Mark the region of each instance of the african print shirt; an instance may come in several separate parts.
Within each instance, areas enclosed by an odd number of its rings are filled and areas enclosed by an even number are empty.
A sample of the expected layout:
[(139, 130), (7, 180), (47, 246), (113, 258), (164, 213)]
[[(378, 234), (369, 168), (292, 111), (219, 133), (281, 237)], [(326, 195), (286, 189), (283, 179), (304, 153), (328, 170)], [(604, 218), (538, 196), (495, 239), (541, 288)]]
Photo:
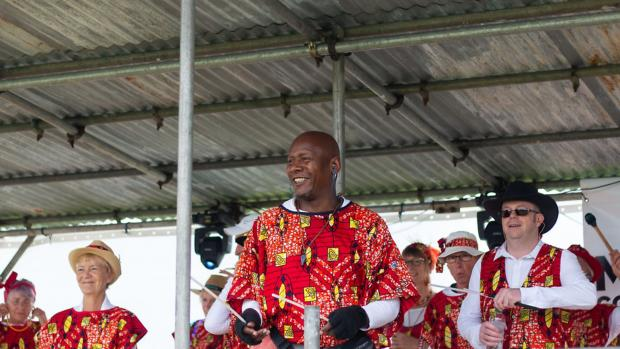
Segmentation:
[(0, 349), (34, 349), (35, 347), (34, 336), (39, 330), (41, 326), (39, 322), (29, 321), (23, 325), (11, 325), (4, 322), (0, 323)]
[[(389, 338), (400, 328), (404, 312), (414, 305), (419, 296), (398, 249), (390, 235), (386, 224), (379, 215), (354, 203), (349, 203), (332, 213), (301, 213), (288, 210), (283, 206), (265, 211), (255, 222), (237, 266), (233, 283), (228, 299), (233, 307), (240, 311), (243, 299), (257, 300), (262, 309), (263, 327), (274, 326), (283, 337), (292, 343), (303, 343), (303, 310), (275, 298), (272, 293), (304, 304), (320, 306), (320, 315), (325, 317), (338, 308), (354, 305), (364, 305), (377, 300), (400, 299), (400, 311), (396, 320), (380, 328), (366, 331), (376, 346), (390, 346)], [(323, 334), (320, 339), (320, 347), (333, 346), (344, 342)], [(327, 325), (323, 319), (320, 327)]]
[(224, 341), (222, 335), (214, 335), (208, 332), (204, 327), (204, 320), (197, 320), (191, 325), (190, 330), (190, 349), (219, 349), (223, 348)]
[(471, 349), (471, 345), (458, 333), (457, 326), (457, 322), (461, 306), (466, 294), (459, 294), (446, 289), (432, 297), (426, 309), (421, 337), (423, 341), (427, 343), (432, 349), (447, 348), (459, 349), (464, 348)]
[(565, 326), (565, 331), (568, 335), (568, 347), (605, 347), (610, 333), (610, 324), (609, 322), (610, 316), (616, 306), (609, 304), (597, 304), (592, 310), (561, 310), (562, 314), (562, 325)]
[(72, 308), (60, 312), (54, 315), (41, 330), (38, 335), (38, 349), (128, 349), (133, 348), (140, 339), (145, 335), (147, 331), (137, 317), (127, 310), (119, 307), (114, 307), (108, 310), (94, 311), (78, 311)]

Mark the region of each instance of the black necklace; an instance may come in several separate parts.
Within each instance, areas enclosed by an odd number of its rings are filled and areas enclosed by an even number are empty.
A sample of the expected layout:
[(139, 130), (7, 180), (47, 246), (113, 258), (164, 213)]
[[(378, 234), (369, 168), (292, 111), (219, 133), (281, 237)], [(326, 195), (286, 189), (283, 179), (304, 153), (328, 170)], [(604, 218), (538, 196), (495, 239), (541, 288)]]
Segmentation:
[(300, 258), (301, 265), (302, 267), (306, 264), (307, 260), (306, 251), (314, 242), (318, 237), (325, 229), (328, 224), (329, 224), (330, 218), (334, 216), (335, 212), (340, 208), (344, 200), (341, 196), (337, 196), (337, 203), (335, 207), (331, 213), (330, 213), (325, 222), (317, 234), (313, 238), (309, 243), (305, 244), (305, 239), (307, 235), (304, 227), (302, 227), (301, 220), (301, 214), (298, 207), (297, 201), (295, 199), (295, 206), (298, 217), (300, 229), (304, 232), (304, 244), (302, 247)]

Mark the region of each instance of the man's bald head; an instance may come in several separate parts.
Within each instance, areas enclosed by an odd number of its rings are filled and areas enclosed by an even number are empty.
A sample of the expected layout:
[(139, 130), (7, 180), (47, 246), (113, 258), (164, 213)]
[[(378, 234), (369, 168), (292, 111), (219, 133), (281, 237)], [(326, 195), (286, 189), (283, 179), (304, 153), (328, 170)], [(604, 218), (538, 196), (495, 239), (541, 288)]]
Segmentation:
[(301, 134), (294, 139), (289, 150), (293, 148), (297, 144), (304, 143), (311, 144), (321, 150), (323, 156), (327, 159), (331, 159), (335, 157), (339, 158), (339, 149), (338, 144), (334, 138), (329, 134), (324, 132), (316, 131), (308, 131)]

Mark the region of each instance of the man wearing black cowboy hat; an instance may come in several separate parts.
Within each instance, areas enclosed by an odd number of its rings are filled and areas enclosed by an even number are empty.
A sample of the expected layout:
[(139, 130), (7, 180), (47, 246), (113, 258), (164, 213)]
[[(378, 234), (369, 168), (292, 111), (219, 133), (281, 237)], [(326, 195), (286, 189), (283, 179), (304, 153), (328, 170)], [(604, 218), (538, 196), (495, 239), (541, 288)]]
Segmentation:
[[(556, 308), (591, 309), (596, 303), (596, 289), (583, 273), (574, 254), (543, 243), (540, 237), (552, 228), (558, 217), (558, 206), (551, 197), (539, 193), (533, 185), (520, 182), (509, 183), (503, 194), (484, 203), (486, 211), (501, 223), (506, 240), (504, 244), (486, 253), (478, 260), (472, 272), (469, 288), (492, 298), (469, 294), (463, 303), (458, 321), (459, 332), (475, 347), (496, 346), (502, 342), (505, 348), (525, 347), (532, 348), (558, 348), (566, 343), (566, 334), (561, 325), (561, 312)], [(500, 332), (497, 320), (505, 318), (505, 331)], [(514, 305), (518, 302), (533, 306), (540, 310), (533, 310)]]

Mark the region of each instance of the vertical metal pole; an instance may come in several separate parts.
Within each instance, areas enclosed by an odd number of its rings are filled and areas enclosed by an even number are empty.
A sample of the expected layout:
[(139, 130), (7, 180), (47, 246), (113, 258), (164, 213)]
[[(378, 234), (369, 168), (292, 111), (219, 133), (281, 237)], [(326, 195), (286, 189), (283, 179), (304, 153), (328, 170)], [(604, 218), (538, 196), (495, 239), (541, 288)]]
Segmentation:
[(26, 250), (33, 242), (36, 236), (35, 234), (30, 234), (24, 241), (20, 246), (13, 257), (7, 265), (0, 275), (0, 281), (4, 281), (23, 254)]
[(320, 310), (319, 306), (308, 306), (308, 305), (304, 307), (304, 349), (319, 349), (320, 341)]
[(190, 262), (191, 244), (191, 200), (192, 152), (193, 87), (194, 55), (194, 15), (195, 7), (194, 0), (182, 0), (181, 5), (180, 61), (179, 115), (178, 128), (177, 216), (176, 265), (177, 269), (176, 280), (175, 323), (175, 349), (186, 349), (190, 347), (189, 334), (189, 308), (190, 302), (189, 298), (190, 276), (191, 266)]
[(333, 102), (333, 127), (334, 137), (338, 143), (340, 151), (341, 168), (336, 183), (336, 192), (340, 194), (345, 194), (345, 160), (346, 156), (345, 151), (345, 94), (346, 90), (345, 81), (345, 55), (340, 55), (339, 59), (335, 61), (332, 61), (332, 80)]

